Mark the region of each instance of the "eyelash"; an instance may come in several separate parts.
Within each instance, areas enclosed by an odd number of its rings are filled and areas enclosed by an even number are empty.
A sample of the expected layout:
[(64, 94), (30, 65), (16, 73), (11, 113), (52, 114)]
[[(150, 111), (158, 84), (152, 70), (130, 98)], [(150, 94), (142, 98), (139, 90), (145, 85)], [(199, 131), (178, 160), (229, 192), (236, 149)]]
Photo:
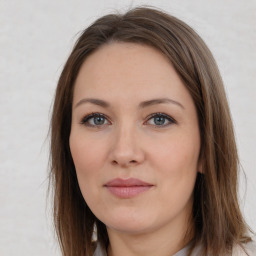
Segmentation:
[[(88, 115), (84, 117), (83, 117), (80, 123), (83, 125), (94, 128), (100, 128), (106, 124), (98, 125), (92, 125), (88, 123), (90, 119), (97, 117), (101, 117), (105, 119), (109, 119), (103, 114), (99, 113), (92, 113)], [(153, 118), (158, 117), (162, 117), (168, 120), (169, 122), (168, 124), (162, 125), (151, 125), (159, 128), (163, 128), (172, 124), (176, 124), (177, 123), (173, 118), (166, 114), (162, 113), (153, 113), (147, 117), (147, 121)]]

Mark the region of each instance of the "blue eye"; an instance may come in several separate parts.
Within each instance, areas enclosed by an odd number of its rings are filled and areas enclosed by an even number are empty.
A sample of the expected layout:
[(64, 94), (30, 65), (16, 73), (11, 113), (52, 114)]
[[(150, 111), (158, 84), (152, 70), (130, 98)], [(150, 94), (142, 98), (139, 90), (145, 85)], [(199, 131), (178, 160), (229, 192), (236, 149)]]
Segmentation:
[(155, 113), (149, 116), (151, 117), (147, 120), (150, 121), (148, 120), (153, 120), (153, 123), (149, 124), (151, 125), (163, 127), (167, 126), (171, 124), (176, 123), (176, 121), (174, 119), (167, 115), (162, 113)]
[(98, 126), (102, 126), (108, 123), (106, 118), (103, 114), (97, 113), (93, 113), (87, 116), (82, 119), (81, 124), (88, 126), (96, 127)]
[[(107, 119), (106, 116), (100, 113), (93, 113), (86, 116), (81, 120), (81, 124), (85, 125), (86, 126), (97, 128), (99, 128), (110, 123)], [(161, 113), (153, 113), (155, 114), (151, 114), (147, 120), (147, 124), (148, 123), (153, 126), (155, 126), (161, 128), (172, 124), (177, 122), (174, 119), (168, 115)], [(151, 122), (149, 121), (152, 120)], [(152, 122), (153, 120), (153, 124)]]

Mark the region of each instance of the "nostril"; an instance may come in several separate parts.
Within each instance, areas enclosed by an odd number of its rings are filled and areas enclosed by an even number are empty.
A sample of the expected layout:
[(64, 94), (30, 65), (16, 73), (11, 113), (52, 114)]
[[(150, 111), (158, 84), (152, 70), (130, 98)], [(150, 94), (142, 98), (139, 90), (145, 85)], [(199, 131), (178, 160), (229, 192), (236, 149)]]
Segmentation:
[(125, 163), (122, 163), (115, 160), (114, 160), (111, 162), (115, 165), (119, 165), (117, 164), (124, 165), (128, 165), (133, 163), (137, 163), (137, 161), (136, 160), (132, 160)]

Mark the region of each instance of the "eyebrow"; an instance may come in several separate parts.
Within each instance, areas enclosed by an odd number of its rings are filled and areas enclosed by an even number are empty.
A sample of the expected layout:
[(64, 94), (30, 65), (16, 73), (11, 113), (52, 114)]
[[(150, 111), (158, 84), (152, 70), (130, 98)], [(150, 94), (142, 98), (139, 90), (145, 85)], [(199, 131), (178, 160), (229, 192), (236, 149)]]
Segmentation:
[[(180, 103), (174, 100), (167, 98), (157, 98), (159, 99), (155, 99), (144, 101), (139, 104), (139, 108), (144, 108), (153, 105), (167, 103), (171, 103), (176, 105), (182, 108), (183, 109), (185, 109), (183, 105)], [(83, 104), (88, 103), (94, 104), (100, 106), (104, 108), (109, 108), (110, 106), (111, 105), (107, 102), (106, 101), (94, 98), (83, 98), (85, 99), (81, 99), (75, 106), (75, 108)]]

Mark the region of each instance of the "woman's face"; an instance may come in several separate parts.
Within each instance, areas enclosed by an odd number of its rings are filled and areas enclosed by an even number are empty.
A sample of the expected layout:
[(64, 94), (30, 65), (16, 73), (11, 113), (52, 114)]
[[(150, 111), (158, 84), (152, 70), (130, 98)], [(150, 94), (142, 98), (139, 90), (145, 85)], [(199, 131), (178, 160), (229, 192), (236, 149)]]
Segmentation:
[(169, 61), (157, 50), (148, 46), (131, 43), (110, 43), (100, 48), (86, 59), (81, 68), (75, 83), (73, 102), (72, 121), (70, 139), (70, 147), (75, 166), (80, 189), (86, 202), (97, 218), (106, 224), (108, 231), (113, 230), (133, 234), (151, 232), (160, 228), (184, 228), (192, 209), (193, 199), (192, 195), (196, 177), (199, 168), (200, 136), (198, 121), (195, 106), (189, 93)]

